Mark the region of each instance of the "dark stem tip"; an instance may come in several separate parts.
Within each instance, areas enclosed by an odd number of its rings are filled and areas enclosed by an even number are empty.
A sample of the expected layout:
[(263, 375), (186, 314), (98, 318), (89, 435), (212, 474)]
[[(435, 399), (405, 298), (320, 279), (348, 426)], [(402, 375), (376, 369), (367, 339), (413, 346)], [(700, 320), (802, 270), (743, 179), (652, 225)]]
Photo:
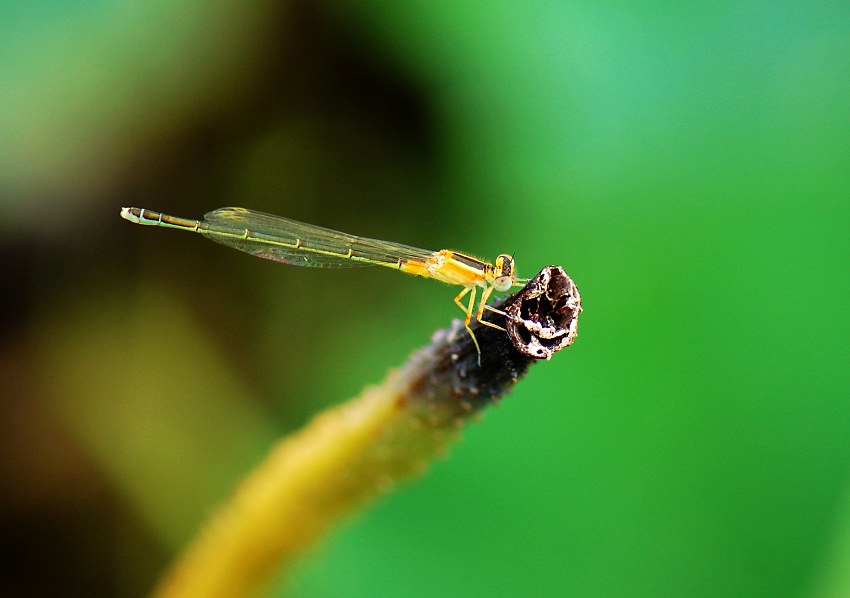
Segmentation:
[(530, 364), (538, 360), (547, 359), (573, 342), (577, 333), (577, 319), (581, 311), (581, 301), (577, 286), (560, 266), (548, 266), (541, 271), (519, 292), (494, 302), (492, 307), (505, 314), (486, 309), (483, 318), (501, 328), (486, 326), (475, 319), (469, 324), (481, 348), (480, 356), (471, 337), (460, 320), (456, 320), (453, 327), (435, 332), (434, 342), (422, 355), (425, 371), (415, 386), (417, 391), (432, 397), (447, 397), (450, 402), (468, 405), (472, 412), (498, 399), (526, 374)]
[(549, 359), (555, 353), (572, 344), (577, 335), (578, 318), (582, 311), (580, 292), (574, 282), (561, 266), (547, 266), (542, 270), (521, 290), (509, 299), (503, 308), (507, 316), (507, 329), (508, 335), (515, 349), (522, 354), (535, 359)]

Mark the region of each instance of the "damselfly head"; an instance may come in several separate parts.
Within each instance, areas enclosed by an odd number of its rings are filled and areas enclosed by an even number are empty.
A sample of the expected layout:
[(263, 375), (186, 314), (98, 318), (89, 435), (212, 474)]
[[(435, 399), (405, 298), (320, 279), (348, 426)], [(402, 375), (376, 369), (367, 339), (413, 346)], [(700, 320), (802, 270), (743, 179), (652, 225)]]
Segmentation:
[(506, 291), (512, 287), (515, 279), (515, 266), (513, 257), (506, 254), (500, 254), (495, 261), (493, 286), (498, 292)]

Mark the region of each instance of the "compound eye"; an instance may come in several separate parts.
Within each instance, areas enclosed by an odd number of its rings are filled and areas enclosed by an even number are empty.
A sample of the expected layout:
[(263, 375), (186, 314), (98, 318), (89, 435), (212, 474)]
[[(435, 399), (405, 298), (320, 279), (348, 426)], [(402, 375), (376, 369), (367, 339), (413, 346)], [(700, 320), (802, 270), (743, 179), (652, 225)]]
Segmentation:
[(513, 277), (514, 273), (514, 261), (511, 255), (501, 254), (496, 258), (495, 265), (495, 271), (496, 277), (503, 277), (501, 276)]

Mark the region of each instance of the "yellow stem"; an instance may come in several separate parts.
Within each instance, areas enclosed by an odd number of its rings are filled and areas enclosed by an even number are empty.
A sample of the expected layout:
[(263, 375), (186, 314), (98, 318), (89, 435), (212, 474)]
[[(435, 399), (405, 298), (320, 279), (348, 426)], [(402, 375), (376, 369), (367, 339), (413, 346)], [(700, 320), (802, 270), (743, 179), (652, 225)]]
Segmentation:
[(367, 390), (357, 399), (319, 414), (306, 428), (276, 445), (266, 459), (243, 481), (228, 503), (215, 514), (195, 541), (158, 587), (156, 597), (231, 597), (252, 595), (347, 513), (393, 487), (398, 482), (422, 472), (433, 457), (442, 454), (457, 439), (464, 423), (475, 413), (472, 402), (454, 396), (445, 401), (446, 389), (438, 390), (426, 380), (433, 374), (435, 355), (429, 350), (417, 352), (403, 368), (390, 374), (384, 384)]

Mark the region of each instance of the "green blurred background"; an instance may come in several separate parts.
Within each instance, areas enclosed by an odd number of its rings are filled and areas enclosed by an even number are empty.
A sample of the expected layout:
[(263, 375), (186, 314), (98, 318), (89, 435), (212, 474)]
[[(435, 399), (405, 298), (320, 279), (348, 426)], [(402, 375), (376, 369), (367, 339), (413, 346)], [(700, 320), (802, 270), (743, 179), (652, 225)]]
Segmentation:
[(449, 247), (488, 257), (512, 251), (524, 276), (561, 263), (581, 288), (585, 309), (577, 343), (532, 373), (421, 480), (395, 492), (327, 538), (271, 596), (850, 596), (850, 5), (844, 0), (681, 4), (665, 2), (271, 2), (99, 2), (0, 3), (0, 254), (4, 305), (0, 357), (0, 593), (6, 595), (142, 596), (214, 506), (274, 443), (323, 408), (352, 398), (457, 316), (452, 288), (375, 269), (331, 271), (287, 268), (172, 231), (132, 226), (117, 215), (124, 204), (195, 218), (221, 205), (243, 205), (346, 231), (434, 249)]

